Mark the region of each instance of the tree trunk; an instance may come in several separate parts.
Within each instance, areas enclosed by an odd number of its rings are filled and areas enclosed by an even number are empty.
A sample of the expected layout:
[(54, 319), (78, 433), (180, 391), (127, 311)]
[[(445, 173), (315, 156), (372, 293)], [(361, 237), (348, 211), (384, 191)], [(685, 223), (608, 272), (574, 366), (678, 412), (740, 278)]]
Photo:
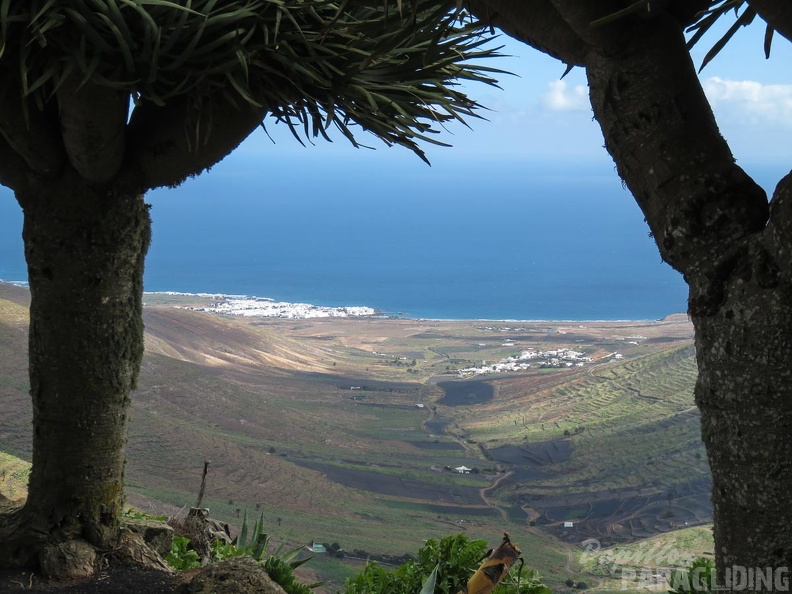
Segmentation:
[(718, 580), (731, 590), (754, 591), (782, 591), (792, 565), (792, 366), (792, 283), (781, 276), (770, 251), (762, 244), (766, 234), (760, 234), (739, 249), (723, 274), (722, 292), (714, 294), (691, 278), (691, 313), (696, 330), (696, 343), (699, 374), (695, 394), (702, 416), (702, 435), (706, 445), (713, 479), (712, 499), (714, 507)]
[[(786, 568), (792, 567), (792, 408), (792, 288), (788, 281), (779, 281), (777, 270), (761, 247), (753, 247), (741, 254), (724, 286), (725, 294), (717, 309), (699, 313), (692, 309), (695, 327), (699, 376), (696, 388), (696, 401), (702, 413), (702, 434), (706, 444), (713, 478), (712, 498), (715, 512), (715, 533), (719, 580), (730, 588), (763, 591), (778, 590), (782, 579), (790, 577)], [(693, 282), (691, 304), (695, 307), (696, 290)]]
[(124, 498), (124, 451), (130, 390), (135, 386), (143, 352), (142, 283), (144, 259), (150, 237), (149, 211), (140, 193), (91, 188), (69, 168), (60, 180), (24, 195), (16, 194), (24, 212), (24, 239), (31, 294), (29, 350), (31, 393), (33, 404), (33, 454), (28, 498), (22, 513), (26, 525), (13, 556), (21, 560), (41, 544), (83, 539), (101, 550), (115, 546)]

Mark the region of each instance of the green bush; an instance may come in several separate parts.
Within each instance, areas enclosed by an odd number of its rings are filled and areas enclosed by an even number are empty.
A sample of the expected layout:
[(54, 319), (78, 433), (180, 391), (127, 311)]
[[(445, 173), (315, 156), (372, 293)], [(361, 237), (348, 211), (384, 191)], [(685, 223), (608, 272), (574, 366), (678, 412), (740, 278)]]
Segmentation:
[(188, 548), (190, 540), (186, 537), (174, 535), (171, 552), (165, 557), (165, 561), (172, 567), (177, 570), (186, 570), (198, 567), (201, 565), (199, 556), (196, 551)]
[(671, 589), (668, 594), (711, 594), (714, 581), (714, 574), (715, 570), (714, 561), (711, 559), (700, 557), (693, 561), (690, 567), (686, 570), (681, 570), (674, 573), (671, 580)]
[[(247, 516), (245, 512), (240, 534), (235, 543), (227, 543), (220, 540), (213, 541), (210, 546), (210, 562), (219, 562), (239, 556), (249, 556), (261, 564), (271, 579), (278, 584), (289, 594), (310, 594), (312, 589), (322, 584), (304, 585), (298, 582), (294, 574), (295, 569), (310, 559), (297, 560), (296, 557), (302, 547), (284, 553), (282, 545), (267, 556), (266, 551), (269, 544), (269, 536), (263, 532), (263, 513), (253, 527), (253, 533), (249, 535)], [(174, 536), (172, 550), (165, 559), (171, 566), (178, 570), (184, 570), (202, 566), (197, 552), (189, 548), (189, 538), (181, 536)]]
[[(419, 592), (431, 592), (435, 594), (455, 594), (462, 589), (487, 555), (487, 544), (482, 540), (470, 540), (464, 533), (438, 540), (429, 540), (418, 552), (417, 557), (391, 570), (375, 562), (368, 563), (362, 571), (346, 581), (342, 594), (415, 594)], [(232, 544), (216, 541), (211, 544), (210, 551), (211, 562), (216, 562), (235, 557), (246, 555), (261, 563), (269, 576), (289, 594), (311, 594), (311, 590), (321, 584), (304, 585), (298, 582), (294, 574), (295, 569), (310, 559), (295, 559), (302, 547), (284, 553), (282, 545), (270, 554), (266, 554), (270, 538), (263, 531), (263, 515), (254, 525), (252, 534), (248, 534), (248, 522), (245, 514), (241, 531), (236, 543)], [(524, 570), (519, 562), (492, 594), (551, 594), (550, 590), (540, 582), (536, 570)], [(189, 548), (189, 538), (174, 535), (173, 549), (166, 559), (170, 565), (179, 570), (189, 569), (201, 566), (198, 554)], [(328, 551), (344, 554), (339, 544), (333, 542), (326, 547)]]
[[(417, 559), (409, 561), (391, 571), (376, 563), (369, 563), (360, 573), (346, 581), (343, 594), (414, 594), (422, 590), (422, 585), (437, 566), (434, 594), (456, 594), (463, 587), (485, 558), (488, 548), (483, 540), (470, 540), (463, 534), (447, 537), (439, 541), (429, 540), (418, 552)], [(550, 590), (539, 581), (537, 573), (533, 570), (522, 571), (518, 577), (518, 569), (514, 569), (504, 582), (494, 590), (494, 594), (550, 594)], [(515, 588), (519, 584), (519, 591)]]

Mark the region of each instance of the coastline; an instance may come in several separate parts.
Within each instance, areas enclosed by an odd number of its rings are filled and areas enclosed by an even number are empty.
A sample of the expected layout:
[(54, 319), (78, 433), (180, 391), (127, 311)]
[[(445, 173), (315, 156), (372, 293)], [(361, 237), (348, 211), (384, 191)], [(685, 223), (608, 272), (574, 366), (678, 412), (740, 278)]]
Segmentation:
[[(482, 318), (478, 317), (462, 318), (448, 318), (413, 316), (398, 313), (392, 314), (380, 309), (364, 305), (331, 306), (302, 302), (277, 301), (273, 298), (248, 295), (200, 292), (160, 291), (144, 291), (144, 305), (162, 305), (225, 316), (274, 319), (354, 318), (359, 319), (399, 319), (432, 322), (463, 322), (524, 324), (547, 323), (633, 323), (638, 322), (661, 323), (677, 316), (688, 316), (683, 312), (673, 312), (659, 318), (590, 318), (556, 318), (552, 319), (538, 318)], [(0, 284), (29, 289), (27, 281), (19, 281), (0, 279)]]
[[(524, 319), (508, 318), (440, 318), (392, 314), (380, 309), (367, 306), (329, 306), (299, 302), (277, 301), (271, 298), (246, 295), (233, 295), (217, 293), (195, 293), (168, 291), (144, 292), (144, 296), (156, 297), (160, 296), (180, 298), (191, 300), (196, 298), (209, 299), (220, 305), (198, 306), (188, 306), (187, 309), (220, 315), (267, 318), (298, 319), (337, 317), (388, 319), (396, 319), (433, 322), (463, 322), (524, 324), (547, 323), (634, 323), (638, 322), (659, 323), (676, 316), (687, 316), (686, 312), (672, 312), (660, 318), (642, 318), (586, 319), (564, 318), (551, 319), (529, 318)], [(258, 312), (256, 305), (269, 305)], [(269, 315), (266, 310), (273, 311)]]
[(679, 316), (690, 317), (684, 312), (674, 312), (666, 315), (660, 318), (621, 318), (607, 319), (603, 318), (581, 319), (565, 318), (543, 319), (480, 318), (439, 318), (413, 317), (397, 318), (400, 319), (410, 319), (418, 321), (439, 322), (490, 322), (526, 324), (549, 323), (572, 324), (595, 323), (636, 323), (640, 322), (649, 323), (662, 323), (675, 316)]

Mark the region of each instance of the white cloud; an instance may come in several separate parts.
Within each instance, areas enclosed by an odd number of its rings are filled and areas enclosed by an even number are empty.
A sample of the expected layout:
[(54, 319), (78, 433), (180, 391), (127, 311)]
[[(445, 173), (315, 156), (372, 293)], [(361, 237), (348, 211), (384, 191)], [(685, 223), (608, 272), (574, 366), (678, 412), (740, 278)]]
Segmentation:
[(554, 111), (581, 111), (590, 109), (587, 88), (585, 85), (579, 85), (569, 88), (565, 81), (558, 80), (548, 84), (547, 90), (540, 98), (540, 104), (545, 108)]
[(784, 84), (764, 84), (759, 82), (746, 80), (740, 81), (725, 79), (718, 77), (712, 77), (703, 81), (703, 88), (716, 113), (728, 110), (728, 115), (732, 118), (736, 118), (743, 123), (755, 124), (760, 123), (771, 123), (787, 127), (792, 126), (792, 85)]

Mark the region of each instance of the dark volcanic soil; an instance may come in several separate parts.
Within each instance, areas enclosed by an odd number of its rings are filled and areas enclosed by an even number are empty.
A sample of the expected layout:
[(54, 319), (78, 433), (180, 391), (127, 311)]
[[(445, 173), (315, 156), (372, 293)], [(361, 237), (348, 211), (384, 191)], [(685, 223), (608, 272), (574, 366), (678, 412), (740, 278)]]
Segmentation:
[(28, 570), (12, 570), (0, 569), (0, 593), (27, 592), (39, 592), (51, 594), (172, 594), (184, 580), (183, 575), (171, 575), (155, 571), (137, 569), (132, 567), (116, 566), (97, 572), (95, 576), (89, 580), (69, 583), (59, 583), (49, 582)]

